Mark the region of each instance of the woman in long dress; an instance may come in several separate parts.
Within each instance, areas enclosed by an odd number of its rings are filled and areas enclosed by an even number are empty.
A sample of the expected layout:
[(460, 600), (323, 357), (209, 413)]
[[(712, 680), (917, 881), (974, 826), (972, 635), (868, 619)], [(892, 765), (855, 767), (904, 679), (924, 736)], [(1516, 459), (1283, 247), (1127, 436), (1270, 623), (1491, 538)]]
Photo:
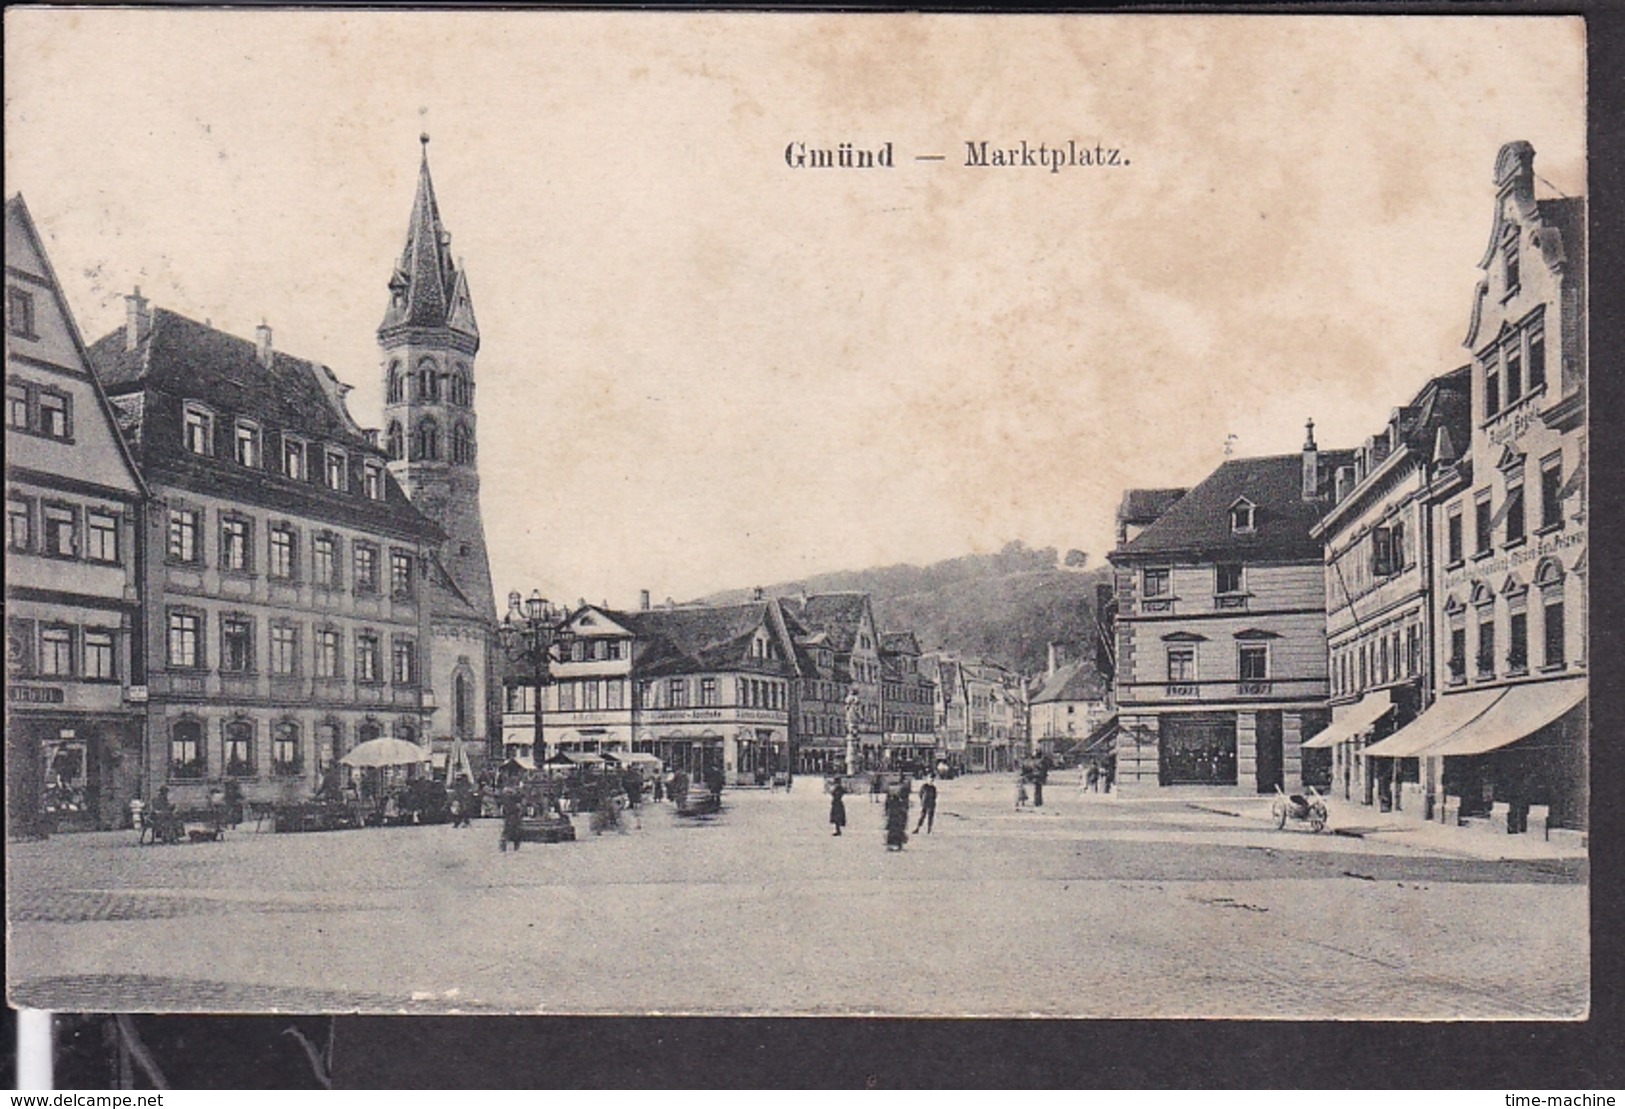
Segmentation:
[(830, 789), (831, 797), (829, 820), (834, 827), (833, 836), (840, 836), (847, 818), (843, 799), (846, 791), (840, 779), (836, 778), (833, 782)]
[(900, 786), (887, 793), (885, 804), (886, 844), (888, 850), (902, 850), (908, 838), (907, 829), (909, 810), (909, 798), (904, 786)]

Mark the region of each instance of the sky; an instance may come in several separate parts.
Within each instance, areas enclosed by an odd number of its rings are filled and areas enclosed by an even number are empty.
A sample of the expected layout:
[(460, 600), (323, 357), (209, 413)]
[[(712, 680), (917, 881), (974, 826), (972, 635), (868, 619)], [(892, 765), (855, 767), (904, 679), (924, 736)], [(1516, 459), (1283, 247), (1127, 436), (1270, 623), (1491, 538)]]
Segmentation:
[[(1462, 339), (1493, 216), (1492, 164), (1503, 142), (1531, 141), (1544, 195), (1586, 193), (1584, 31), (1580, 19), (1311, 17), (102, 11), (6, 10), (6, 191), (25, 196), (87, 339), (121, 325), (128, 291), (246, 338), (266, 320), (280, 349), (333, 366), (363, 427), (379, 425), (383, 390), (375, 335), (412, 201), (424, 131), (444, 225), (467, 273), (483, 338), (476, 371), (483, 512), (496, 588), (631, 605), (640, 589), (677, 599), (818, 573), (996, 550), (1013, 540), (1105, 557), (1125, 487), (1195, 485), (1225, 456), (1296, 452), (1310, 416), (1323, 449), (1357, 445), (1433, 376), (1465, 362)], [(983, 143), (1117, 151), (1117, 165), (966, 166), (968, 143)], [(834, 147), (892, 149), (890, 169), (788, 167), (786, 146)]]

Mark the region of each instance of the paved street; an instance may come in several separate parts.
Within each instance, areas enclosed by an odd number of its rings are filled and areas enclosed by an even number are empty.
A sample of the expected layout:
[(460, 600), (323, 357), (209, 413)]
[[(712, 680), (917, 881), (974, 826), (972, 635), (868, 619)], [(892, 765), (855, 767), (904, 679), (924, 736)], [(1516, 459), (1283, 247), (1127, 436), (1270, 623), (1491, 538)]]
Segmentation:
[(1352, 1017), (1578, 1017), (1588, 1006), (1588, 915), (1585, 861), (1539, 845), (1502, 841), (1456, 829), (1384, 830), (1371, 810), (1334, 809), (1332, 825), (1380, 830), (1362, 837), (1273, 829), (1266, 799), (1193, 804), (1081, 796), (1073, 784), (1049, 788), (1043, 811), (1013, 811), (1013, 780), (1002, 774), (944, 782), (935, 835), (915, 837), (900, 855), (883, 850), (880, 805), (849, 797), (847, 836), (831, 837), (818, 781), (802, 777), (793, 792), (734, 791), (721, 818), (700, 825), (678, 821), (665, 806), (646, 811), (641, 830), (569, 843), (498, 853), (496, 823), (271, 836), (243, 828), (222, 843), (136, 848), (134, 832), (67, 836), (9, 846), (10, 991), (13, 1002), (52, 1008), (652, 1013)]

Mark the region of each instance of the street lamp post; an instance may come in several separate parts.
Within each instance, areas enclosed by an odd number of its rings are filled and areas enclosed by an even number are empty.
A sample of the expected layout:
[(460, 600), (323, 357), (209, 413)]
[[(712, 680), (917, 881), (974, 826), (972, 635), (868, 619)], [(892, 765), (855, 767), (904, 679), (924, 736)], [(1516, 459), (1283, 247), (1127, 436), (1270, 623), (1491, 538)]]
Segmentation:
[(544, 708), (543, 692), (552, 680), (551, 669), (554, 647), (566, 647), (571, 636), (564, 624), (570, 614), (566, 608), (553, 605), (534, 589), (529, 598), (522, 601), (519, 591), (512, 591), (508, 596), (508, 609), (500, 628), (501, 644), (510, 659), (530, 662), (534, 679), (533, 752), (539, 748), (542, 756), (546, 754), (543, 730)]
[(850, 689), (845, 700), (846, 740), (846, 773), (849, 777), (855, 775), (857, 771), (858, 720), (860, 700), (858, 688), (855, 684)]

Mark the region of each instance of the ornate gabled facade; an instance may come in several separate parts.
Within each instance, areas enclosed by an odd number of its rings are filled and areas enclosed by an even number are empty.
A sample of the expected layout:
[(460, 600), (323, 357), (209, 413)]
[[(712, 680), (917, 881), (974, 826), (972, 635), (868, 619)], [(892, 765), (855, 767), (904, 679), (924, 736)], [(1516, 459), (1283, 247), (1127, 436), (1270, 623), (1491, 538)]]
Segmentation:
[(1418, 766), (1423, 779), (1438, 778), (1438, 819), (1478, 818), (1498, 822), (1509, 831), (1585, 828), (1588, 792), (1587, 641), (1586, 204), (1584, 198), (1535, 196), (1534, 148), (1516, 141), (1499, 150), (1494, 169), (1495, 211), (1463, 345), (1471, 352), (1471, 426), (1465, 441), (1442, 444), (1430, 489), (1435, 569), (1430, 588), (1438, 665), (1432, 676), (1434, 704), (1415, 722), (1366, 750), (1366, 756)]
[(114, 416), (28, 210), (20, 195), (6, 202), (6, 608), (7, 662), (6, 749), (8, 834), (121, 827), (128, 819), (127, 804), (140, 790), (143, 715), (139, 539), (146, 489), (115, 425)]
[(447, 538), (435, 555), (429, 598), (433, 628), (433, 671), (438, 678), (432, 734), (442, 753), (463, 749), (477, 758), (497, 721), (499, 680), (495, 670), (495, 601), (479, 498), (474, 366), (481, 341), (465, 272), (451, 255), (450, 238), (442, 222), (429, 169), (426, 134), (416, 193), (403, 250), (389, 279), (389, 301), (377, 334), (385, 385), (383, 444), (392, 472), (417, 508), (442, 528)]

